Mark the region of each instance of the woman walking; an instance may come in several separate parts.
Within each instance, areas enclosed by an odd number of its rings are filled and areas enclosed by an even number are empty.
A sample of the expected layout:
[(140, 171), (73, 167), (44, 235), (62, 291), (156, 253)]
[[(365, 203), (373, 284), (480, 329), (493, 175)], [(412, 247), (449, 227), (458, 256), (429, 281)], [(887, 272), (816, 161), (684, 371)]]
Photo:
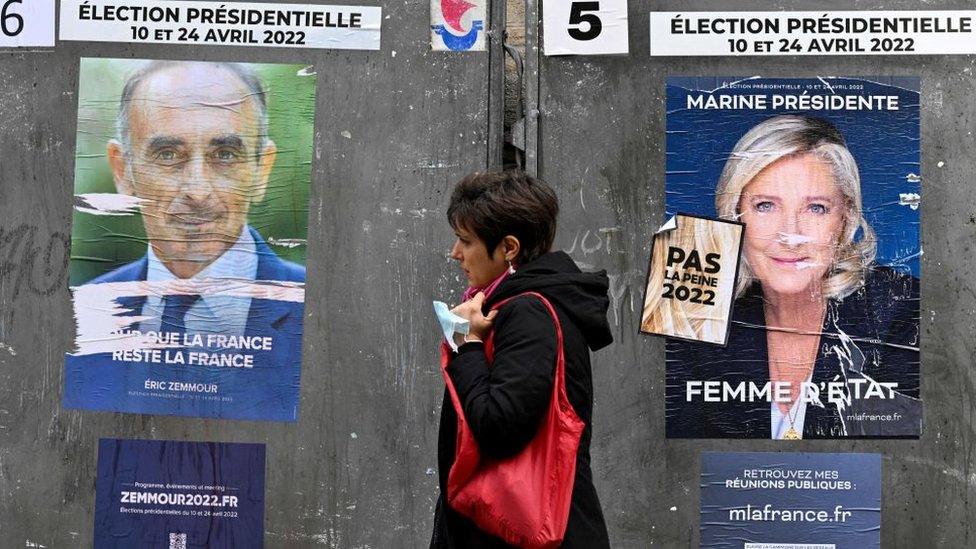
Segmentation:
[[(481, 457), (504, 468), (508, 460), (526, 450), (551, 418), (550, 405), (558, 395), (559, 371), (564, 372), (565, 394), (582, 430), (575, 455), (575, 467), (561, 547), (595, 549), (609, 547), (607, 530), (590, 469), (591, 418), (593, 394), (589, 353), (613, 342), (606, 316), (609, 303), (606, 273), (583, 273), (565, 252), (550, 252), (556, 230), (558, 201), (551, 187), (519, 171), (474, 173), (461, 180), (453, 190), (447, 217), (458, 238), (450, 251), (470, 283), (461, 304), (451, 311), (469, 322), (469, 333), (457, 339), (457, 350), (447, 355), (446, 372)], [(458, 414), (447, 390), (441, 414), (438, 453), (440, 489), (431, 548), (510, 548), (510, 544), (485, 531), (486, 525), (477, 523), (478, 508), (463, 514), (450, 505), (448, 478), (457, 456)], [(564, 357), (564, 370), (556, 369), (560, 351)], [(529, 500), (537, 494), (524, 494)]]

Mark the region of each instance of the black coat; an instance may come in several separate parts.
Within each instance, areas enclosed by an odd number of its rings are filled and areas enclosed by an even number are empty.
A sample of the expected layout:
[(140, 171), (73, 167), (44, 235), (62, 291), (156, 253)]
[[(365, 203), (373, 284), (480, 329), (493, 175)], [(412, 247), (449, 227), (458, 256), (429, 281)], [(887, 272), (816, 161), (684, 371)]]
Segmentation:
[[(862, 288), (840, 301), (829, 300), (811, 381), (821, 387), (838, 380), (868, 377), (878, 382), (898, 382), (898, 397), (890, 400), (869, 399), (854, 402), (843, 411), (822, 397), (823, 408), (808, 402), (802, 438), (893, 437), (918, 437), (921, 426), (921, 406), (919, 396), (919, 307), (918, 280), (885, 267), (875, 267), (870, 271)], [(726, 347), (672, 339), (667, 341), (666, 430), (668, 438), (771, 438), (770, 405), (768, 401), (703, 402), (699, 396), (689, 403), (686, 398), (686, 382), (691, 381), (724, 381), (734, 385), (743, 382), (766, 383), (769, 379), (766, 328), (761, 287), (757, 284), (735, 301), (731, 329)], [(864, 421), (864, 414), (896, 414), (897, 420)]]
[[(481, 343), (463, 344), (448, 366), (448, 371), (457, 391), (480, 452), (485, 456), (502, 457), (516, 454), (534, 437), (551, 397), (556, 357), (555, 326), (542, 302), (531, 295), (514, 299), (500, 308), (494, 323), (494, 362), (489, 366)], [(563, 330), (567, 396), (576, 413), (585, 424), (578, 450), (575, 476), (568, 524), (562, 547), (594, 549), (609, 547), (608, 535), (599, 501), (593, 484), (590, 464), (591, 418), (593, 393), (589, 352), (610, 345), (612, 338), (606, 317), (609, 301), (607, 296), (608, 282), (605, 273), (582, 273), (565, 252), (547, 253), (524, 266), (500, 285), (485, 303), (485, 313), (494, 303), (528, 291), (535, 291), (547, 297), (555, 308)], [(440, 488), (431, 547), (465, 549), (504, 548), (508, 545), (478, 529), (473, 523), (449, 508), (444, 497), (448, 473), (454, 460), (457, 425), (457, 416), (445, 389), (439, 434), (438, 459)]]

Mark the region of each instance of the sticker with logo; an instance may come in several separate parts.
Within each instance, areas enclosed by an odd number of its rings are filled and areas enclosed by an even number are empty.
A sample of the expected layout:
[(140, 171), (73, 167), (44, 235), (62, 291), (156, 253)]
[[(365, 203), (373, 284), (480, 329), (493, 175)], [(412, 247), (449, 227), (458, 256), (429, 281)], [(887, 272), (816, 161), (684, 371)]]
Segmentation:
[(431, 0), (431, 48), (435, 51), (485, 51), (486, 0), (474, 0), (470, 2), (466, 0)]

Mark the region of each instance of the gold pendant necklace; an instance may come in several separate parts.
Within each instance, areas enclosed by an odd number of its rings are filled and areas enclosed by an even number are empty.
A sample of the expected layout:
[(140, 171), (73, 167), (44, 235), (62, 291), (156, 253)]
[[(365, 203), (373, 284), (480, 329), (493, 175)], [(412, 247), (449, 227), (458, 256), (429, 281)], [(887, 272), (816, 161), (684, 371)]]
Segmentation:
[(801, 403), (799, 397), (795, 403), (797, 407), (796, 411), (791, 418), (789, 409), (786, 415), (790, 423), (789, 429), (784, 433), (783, 438), (785, 440), (801, 440), (803, 435), (795, 429), (795, 421), (799, 414)]

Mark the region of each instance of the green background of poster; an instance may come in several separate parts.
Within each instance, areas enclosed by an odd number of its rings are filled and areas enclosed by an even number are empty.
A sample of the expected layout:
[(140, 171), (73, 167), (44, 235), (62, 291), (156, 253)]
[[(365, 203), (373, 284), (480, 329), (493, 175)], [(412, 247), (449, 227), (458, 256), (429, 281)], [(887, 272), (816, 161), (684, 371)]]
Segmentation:
[[(306, 66), (286, 64), (248, 64), (261, 79), (267, 94), (269, 137), (277, 144), (277, 155), (264, 200), (250, 208), (248, 222), (265, 237), (273, 236), (277, 239), (306, 239), (312, 155), (316, 78), (313, 70), (308, 77), (298, 75)], [(114, 137), (120, 96), (125, 82), (130, 74), (146, 64), (146, 60), (82, 58), (80, 66), (75, 174), (75, 194), (116, 192), (106, 156), (107, 142)], [(73, 219), (69, 286), (77, 286), (146, 254), (146, 235), (140, 215), (118, 216), (94, 215), (75, 210)], [(272, 246), (273, 250), (283, 259), (305, 265), (306, 246)]]

